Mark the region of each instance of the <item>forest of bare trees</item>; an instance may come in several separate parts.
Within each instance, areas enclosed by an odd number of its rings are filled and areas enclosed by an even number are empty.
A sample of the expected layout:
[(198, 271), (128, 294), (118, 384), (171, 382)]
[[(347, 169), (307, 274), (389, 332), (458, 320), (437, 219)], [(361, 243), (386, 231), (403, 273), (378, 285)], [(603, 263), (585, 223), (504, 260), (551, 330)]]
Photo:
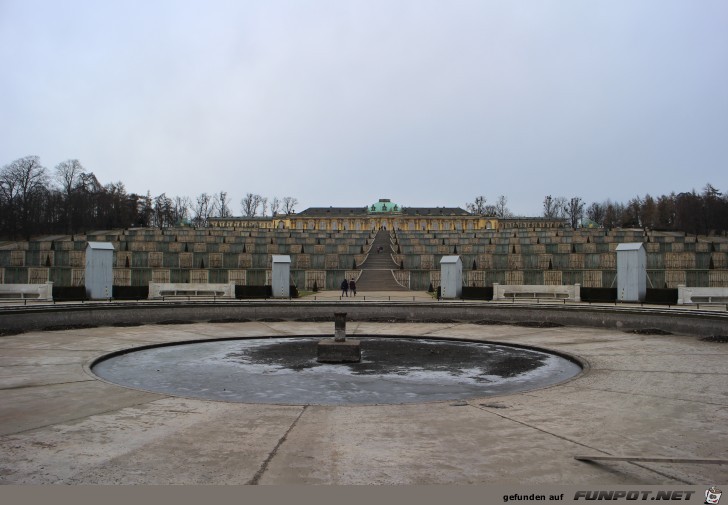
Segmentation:
[[(210, 217), (233, 217), (230, 200), (226, 192), (202, 193), (196, 197), (159, 195), (129, 193), (122, 182), (100, 183), (93, 172), (87, 171), (78, 160), (63, 161), (50, 170), (42, 165), (38, 156), (27, 156), (16, 160), (0, 168), (0, 238), (27, 238), (33, 235), (53, 233), (75, 233), (83, 231), (134, 227), (167, 227), (185, 223), (197, 226), (206, 226)], [(249, 216), (273, 214), (281, 211), (292, 213), (298, 202), (294, 197), (273, 198), (268, 205), (268, 198), (247, 193), (253, 201), (247, 207), (243, 202), (243, 214)]]
[[(695, 191), (676, 193), (654, 197), (648, 194), (643, 197), (638, 196), (626, 202), (617, 202), (609, 199), (588, 204), (578, 196), (570, 198), (548, 195), (543, 200), (543, 217), (551, 219), (560, 219), (573, 228), (583, 226), (587, 220), (602, 228), (642, 228), (666, 231), (679, 231), (694, 234), (722, 233), (728, 231), (728, 195), (722, 193), (708, 182), (701, 192)], [(499, 217), (512, 217), (513, 215), (505, 206), (505, 197), (500, 196), (495, 204), (489, 205), (485, 196), (477, 196), (473, 203), (467, 203), (466, 208), (471, 212)]]
[(487, 203), (487, 198), (481, 195), (475, 198), (474, 202), (466, 204), (466, 209), (473, 214), (478, 214), (498, 217), (499, 218), (505, 218), (514, 216), (507, 205), (507, 197), (503, 195), (499, 196), (494, 204)]
[[(38, 156), (25, 156), (0, 168), (0, 238), (26, 238), (36, 234), (81, 232), (91, 230), (137, 227), (169, 227), (184, 223), (204, 228), (211, 217), (232, 217), (234, 213), (227, 192), (203, 193), (195, 197), (128, 193), (122, 181), (103, 184), (76, 159), (63, 161), (50, 170), (42, 165)], [(574, 228), (581, 226), (585, 218), (604, 228), (631, 227), (679, 231), (695, 234), (723, 233), (728, 230), (728, 196), (708, 183), (700, 192), (691, 191), (653, 197), (648, 194), (622, 203), (610, 200), (587, 203), (579, 197), (546, 196), (543, 201), (543, 217), (561, 219)], [(294, 213), (299, 200), (290, 196), (269, 198), (249, 191), (240, 202), (240, 215), (248, 217)], [(501, 194), (492, 205), (484, 196), (479, 196), (465, 206), (470, 212), (504, 218), (515, 216), (507, 206), (507, 197)]]
[(724, 195), (716, 188), (709, 183), (699, 192), (695, 191), (676, 193), (654, 197), (648, 194), (643, 197), (637, 196), (624, 203), (607, 199), (601, 202), (592, 202), (587, 206), (578, 196), (567, 201), (564, 197), (553, 198), (548, 195), (544, 200), (544, 216), (549, 215), (550, 211), (556, 212), (555, 217), (567, 218), (572, 226), (578, 226), (585, 218), (601, 227), (608, 228), (642, 228), (667, 231), (679, 231), (695, 234), (723, 233), (728, 230), (728, 195)]

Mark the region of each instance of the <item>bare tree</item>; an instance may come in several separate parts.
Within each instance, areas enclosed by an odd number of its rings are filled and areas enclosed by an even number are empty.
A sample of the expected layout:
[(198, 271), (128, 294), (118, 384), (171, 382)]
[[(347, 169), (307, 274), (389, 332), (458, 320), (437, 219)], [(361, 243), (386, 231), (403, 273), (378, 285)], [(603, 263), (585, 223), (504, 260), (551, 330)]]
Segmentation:
[(261, 199), (260, 195), (251, 193), (247, 193), (245, 197), (241, 201), (241, 206), (242, 214), (247, 217), (252, 217), (256, 215)]
[(59, 184), (64, 194), (69, 197), (75, 188), (78, 186), (81, 175), (85, 170), (77, 158), (59, 163), (55, 168), (54, 178)]
[(669, 229), (674, 227), (676, 214), (675, 203), (676, 198), (674, 192), (670, 195), (663, 195), (658, 198), (657, 205), (658, 222), (661, 227)]
[(152, 215), (151, 213), (150, 225), (154, 227), (164, 228), (164, 222), (165, 204), (166, 194), (162, 192), (162, 194), (154, 198), (153, 197)]
[(574, 197), (569, 200), (567, 208), (568, 217), (572, 228), (576, 229), (579, 225), (583, 216), (583, 212), (584, 204), (580, 197)]
[(262, 217), (267, 215), (268, 205), (268, 198), (266, 197), (261, 197), (260, 200), (261, 213)]
[(193, 211), (195, 215), (193, 219), (194, 225), (200, 227), (205, 227), (211, 214), (212, 206), (211, 208), (212, 198), (208, 194), (203, 192), (197, 197)]
[(271, 200), (270, 208), (272, 216), (276, 216), (280, 208), (281, 204), (280, 199), (279, 201), (278, 197), (273, 197), (272, 202)]
[(297, 199), (293, 197), (288, 196), (284, 197), (282, 201), (283, 211), (286, 214), (291, 214), (295, 212), (295, 206), (299, 203)]
[(222, 218), (231, 217), (232, 213), (229, 207), (229, 201), (227, 197), (227, 193), (221, 190), (217, 196), (217, 216)]
[(507, 206), (507, 199), (504, 195), (500, 195), (497, 200), (495, 206), (495, 215), (500, 218), (506, 218), (512, 216), (511, 212)]
[(483, 215), (486, 209), (486, 198), (482, 195), (475, 198), (474, 202), (470, 203), (466, 203), (466, 207), (468, 211), (474, 214)]
[(642, 203), (641, 197), (637, 196), (629, 200), (622, 212), (621, 226), (625, 227), (642, 227)]
[[(138, 206), (136, 201), (137, 195), (129, 195), (126, 191), (124, 184), (120, 181), (105, 185), (101, 194), (103, 198), (99, 208), (102, 212), (101, 217), (106, 228), (126, 227), (137, 221), (137, 210)], [(93, 221), (90, 226), (95, 227)]]
[(543, 214), (545, 218), (551, 219), (555, 219), (557, 215), (557, 205), (555, 199), (551, 195), (547, 195), (544, 199), (543, 204)]
[(181, 197), (178, 196), (174, 198), (173, 206), (173, 210), (174, 220), (175, 225), (180, 225), (189, 218), (189, 212), (192, 207), (192, 203), (189, 197), (185, 196)]
[(567, 219), (568, 215), (568, 201), (565, 197), (561, 196), (556, 198), (557, 212), (557, 219)]
[(217, 216), (220, 208), (219, 203), (219, 198), (217, 193), (212, 194), (210, 199), (208, 217)]
[(6, 165), (0, 169), (0, 212), (0, 225), (2, 225), (2, 231), (6, 231), (11, 235), (15, 235), (18, 221), (17, 216), (18, 212), (17, 195), (17, 181), (11, 171), (10, 165)]
[(566, 197), (561, 196), (554, 198), (550, 195), (549, 195), (544, 198), (543, 206), (544, 212), (544, 217), (551, 219), (566, 219), (568, 212), (568, 205)]
[(601, 226), (603, 226), (606, 213), (606, 205), (597, 202), (593, 202), (586, 210), (586, 214), (587, 218)]
[(138, 202), (137, 221), (138, 226), (145, 227), (149, 227), (152, 223), (154, 215), (154, 207), (153, 200), (149, 191), (148, 190), (146, 196), (139, 198)]
[(165, 228), (175, 224), (173, 209), (174, 204), (172, 200), (166, 196), (167, 195), (163, 193), (154, 199), (154, 225), (160, 228)]
[(48, 179), (45, 167), (41, 166), (39, 156), (28, 156), (14, 161), (0, 170), (0, 191), (3, 195), (3, 199), (9, 204), (10, 211), (16, 215), (21, 232), (29, 237), (32, 232), (30, 218), (34, 201), (48, 191)]
[(704, 209), (703, 214), (705, 222), (705, 228), (707, 232), (716, 231), (721, 228), (725, 229), (726, 224), (728, 224), (728, 214), (726, 214), (726, 204), (728, 201), (718, 189), (714, 187), (711, 183), (707, 183), (702, 192), (702, 200)]
[(694, 190), (687, 192), (682, 192), (677, 194), (675, 200), (676, 217), (675, 222), (677, 228), (685, 231), (689, 230), (695, 234), (705, 233), (706, 229), (703, 217), (703, 209), (704, 205), (700, 197)]
[(67, 160), (58, 164), (55, 168), (55, 172), (54, 177), (61, 187), (65, 200), (65, 209), (67, 220), (67, 233), (73, 233), (74, 198), (73, 197), (74, 190), (80, 185), (80, 178), (84, 171), (83, 167), (77, 158), (72, 160)]
[(608, 199), (605, 203), (604, 227), (610, 229), (621, 225), (621, 218), (623, 211), (623, 204), (615, 203)]
[(653, 197), (647, 194), (642, 201), (641, 218), (641, 225), (646, 228), (653, 229), (659, 224), (659, 216), (657, 207), (657, 203)]

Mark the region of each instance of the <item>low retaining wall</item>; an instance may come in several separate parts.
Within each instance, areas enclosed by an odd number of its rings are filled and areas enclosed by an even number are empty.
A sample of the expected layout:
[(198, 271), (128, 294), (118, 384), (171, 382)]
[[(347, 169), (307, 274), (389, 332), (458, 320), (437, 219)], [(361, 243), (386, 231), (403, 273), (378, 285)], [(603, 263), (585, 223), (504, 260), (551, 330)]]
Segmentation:
[(53, 282), (48, 282), (41, 284), (0, 284), (0, 300), (5, 299), (28, 299), (48, 301), (53, 301)]
[(345, 310), (348, 320), (382, 322), (436, 322), (451, 321), (487, 324), (540, 323), (555, 323), (567, 326), (599, 327), (626, 330), (657, 329), (678, 334), (703, 336), (728, 334), (728, 312), (714, 312), (680, 309), (645, 309), (634, 307), (598, 307), (583, 305), (492, 304), (473, 302), (427, 302), (423, 303), (397, 302), (337, 302), (283, 300), (279, 301), (169, 302), (97, 302), (48, 306), (6, 307), (0, 309), (0, 330), (38, 330), (68, 326), (105, 326), (160, 323), (173, 321), (206, 322), (218, 320), (244, 321), (249, 320), (333, 321), (333, 313)]
[(580, 284), (570, 285), (502, 285), (497, 283), (493, 283), (493, 300), (520, 299), (564, 299), (569, 301), (580, 302)]
[(702, 303), (718, 303), (723, 304), (728, 303), (728, 288), (712, 287), (687, 287), (684, 285), (678, 285), (678, 304), (682, 305)]

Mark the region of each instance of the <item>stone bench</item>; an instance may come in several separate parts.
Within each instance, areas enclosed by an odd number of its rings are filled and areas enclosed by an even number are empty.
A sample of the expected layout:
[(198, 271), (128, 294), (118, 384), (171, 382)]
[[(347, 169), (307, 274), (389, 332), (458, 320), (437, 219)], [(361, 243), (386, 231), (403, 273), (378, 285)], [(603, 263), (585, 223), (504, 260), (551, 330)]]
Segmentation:
[(701, 303), (709, 304), (713, 303), (718, 304), (728, 304), (728, 288), (714, 287), (687, 287), (684, 285), (678, 285), (678, 305), (685, 305)]
[(40, 284), (0, 284), (0, 301), (23, 301), (27, 300), (44, 301), (53, 301), (53, 281)]
[(235, 299), (235, 282), (225, 283), (158, 283), (150, 282), (148, 299), (179, 298), (220, 298)]
[(580, 302), (580, 284), (568, 285), (502, 285), (497, 283), (493, 283), (493, 300), (564, 300), (576, 302)]

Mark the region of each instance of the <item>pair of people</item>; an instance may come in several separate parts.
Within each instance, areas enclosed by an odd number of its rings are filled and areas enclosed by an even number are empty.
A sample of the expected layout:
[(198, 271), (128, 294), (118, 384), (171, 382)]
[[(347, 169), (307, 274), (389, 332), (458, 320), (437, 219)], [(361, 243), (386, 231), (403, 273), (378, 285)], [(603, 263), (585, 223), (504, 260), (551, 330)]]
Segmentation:
[(349, 281), (348, 282), (345, 278), (342, 282), (341, 285), (342, 292), (342, 296), (347, 296), (348, 298), (348, 292), (350, 291), (354, 294), (351, 296), (356, 296), (356, 284), (354, 279), (353, 278)]

